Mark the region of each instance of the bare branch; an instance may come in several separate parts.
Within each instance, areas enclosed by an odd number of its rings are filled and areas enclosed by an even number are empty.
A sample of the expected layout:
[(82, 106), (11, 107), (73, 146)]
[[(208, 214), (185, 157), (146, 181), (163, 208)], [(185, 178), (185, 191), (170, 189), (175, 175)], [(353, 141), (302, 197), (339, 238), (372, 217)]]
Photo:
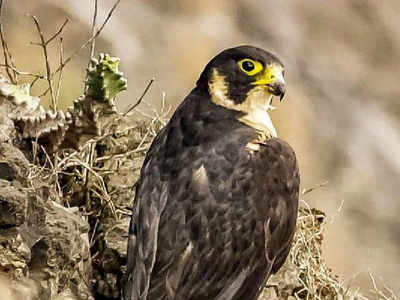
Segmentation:
[[(12, 67), (11, 69), (10, 62), (12, 66), (13, 65), (10, 52), (9, 52), (6, 40), (3, 33), (2, 24), (3, 24), (2, 19), (2, 14), (3, 0), (0, 0), (0, 36), (2, 47), (4, 58), (4, 65), (6, 69), (7, 74), (11, 82), (15, 84), (17, 81), (16, 74), (15, 72), (11, 73)], [(9, 59), (10, 57), (10, 61), (9, 63)]]
[[(96, 22), (97, 18), (98, 4), (98, 0), (94, 0), (94, 12), (92, 24), (92, 37), (95, 36), (96, 32)], [(95, 45), (95, 39), (94, 37), (91, 43), (90, 55), (89, 62), (90, 64), (91, 57), (92, 59), (94, 55)]]
[(53, 41), (57, 36), (61, 34), (65, 26), (66, 26), (69, 21), (69, 19), (66, 19), (57, 32), (51, 37), (46, 41), (46, 45), (47, 45)]
[(18, 75), (31, 76), (40, 79), (44, 79), (45, 77), (44, 75), (28, 72), (26, 72), (20, 71), (13, 66), (8, 65), (8, 66), (5, 64), (0, 64), (0, 67), (8, 68)]
[[(94, 11), (92, 23), (92, 37), (94, 37), (96, 32), (97, 13), (98, 9), (98, 1), (96, 0), (94, 0)], [(90, 67), (92, 58), (94, 57), (95, 45), (95, 38), (93, 38), (91, 42), (90, 51), (90, 55), (88, 63), (88, 68)], [(87, 88), (87, 79), (86, 77), (84, 89), (84, 90), (86, 94)]]
[(139, 105), (148, 91), (150, 87), (155, 80), (154, 76), (149, 82), (142, 94), (134, 105), (133, 105), (122, 115), (125, 116), (131, 111)]
[[(47, 46), (56, 38), (61, 34), (64, 28), (70, 20), (66, 19), (64, 22), (57, 31), (57, 32), (52, 35), (49, 39), (45, 40), (44, 36), (41, 29), (39, 22), (36, 16), (31, 16), (36, 26), (40, 39), (40, 43), (35, 43), (31, 42), (31, 44), (40, 46), (42, 47), (45, 60), (46, 70), (46, 79), (48, 83), (49, 88), (43, 93), (39, 96), (41, 97), (47, 94), (49, 90), (51, 94), (52, 108), (56, 112), (59, 93), (60, 91), (62, 74), (60, 73), (57, 89), (56, 95), (54, 95), (52, 77), (50, 65), (48, 57), (48, 53)], [(31, 83), (31, 87), (38, 80), (36, 79)], [(62, 52), (62, 40), (61, 42), (60, 51)], [(63, 62), (61, 58), (61, 65)], [(60, 57), (63, 55), (60, 53)]]
[(81, 47), (77, 50), (70, 56), (64, 61), (63, 65), (61, 65), (56, 69), (52, 75), (53, 76), (57, 73), (63, 68), (74, 58), (84, 49), (90, 44), (91, 44), (93, 40), (97, 38), (97, 37), (102, 31), (108, 22), (121, 0), (117, 0), (113, 6), (110, 10), (107, 16), (100, 27), (92, 37), (88, 39), (85, 43), (81, 45)]
[[(57, 102), (59, 102), (59, 97), (61, 88), (62, 78), (62, 73), (63, 75), (62, 69), (59, 74), (58, 83), (57, 87), (56, 96)], [(59, 64), (62, 65), (63, 63), (63, 37), (60, 37), (60, 41), (59, 58)]]
[(308, 188), (304, 188), (301, 194), (303, 196), (304, 196), (309, 193), (313, 191), (322, 187), (323, 187), (329, 183), (329, 181), (325, 181), (315, 186)]
[(8, 47), (8, 45), (9, 44), (5, 43), (5, 47), (7, 54), (8, 54), (10, 63), (13, 70), (15, 81), (16, 84), (18, 81), (18, 76), (16, 75), (18, 75), (15, 70), (16, 68), (11, 52)]
[(50, 90), (50, 88), (48, 88), (43, 92), (41, 92), (43, 93), (37, 96), (40, 98), (41, 98), (47, 95), (47, 94)]
[(46, 70), (46, 77), (49, 87), (51, 95), (52, 104), (52, 108), (54, 112), (56, 111), (57, 107), (57, 105), (52, 85), (51, 74), (50, 64), (49, 62), (47, 48), (47, 44), (45, 40), (39, 23), (36, 17), (32, 15), (31, 18), (33, 19), (34, 23), (35, 24), (40, 38), (44, 56), (45, 60)]
[(36, 82), (40, 79), (39, 77), (35, 77), (30, 84), (30, 88), (32, 88)]

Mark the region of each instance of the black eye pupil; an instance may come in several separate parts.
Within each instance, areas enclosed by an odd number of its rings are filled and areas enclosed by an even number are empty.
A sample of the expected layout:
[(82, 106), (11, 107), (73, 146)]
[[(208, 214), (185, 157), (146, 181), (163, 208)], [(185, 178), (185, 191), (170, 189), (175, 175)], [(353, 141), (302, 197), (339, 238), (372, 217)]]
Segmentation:
[(250, 61), (244, 61), (242, 64), (242, 68), (246, 71), (248, 72), (253, 70), (254, 68), (254, 64)]

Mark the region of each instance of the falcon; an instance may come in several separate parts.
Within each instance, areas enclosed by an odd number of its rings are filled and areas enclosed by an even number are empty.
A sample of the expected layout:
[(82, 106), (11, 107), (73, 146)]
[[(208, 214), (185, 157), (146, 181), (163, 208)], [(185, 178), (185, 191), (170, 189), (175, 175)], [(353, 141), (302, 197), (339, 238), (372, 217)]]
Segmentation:
[(289, 145), (279, 138), (269, 115), (274, 97), (282, 99), (285, 93), (284, 67), (277, 57), (262, 49), (251, 46), (240, 46), (222, 51), (207, 64), (194, 88), (177, 109), (169, 122), (156, 136), (145, 158), (136, 188), (133, 212), (129, 230), (127, 269), (122, 299), (129, 300), (232, 300), (257, 299), (270, 275), (277, 272), (288, 255), (296, 226), (299, 192), (299, 174), (295, 153)]

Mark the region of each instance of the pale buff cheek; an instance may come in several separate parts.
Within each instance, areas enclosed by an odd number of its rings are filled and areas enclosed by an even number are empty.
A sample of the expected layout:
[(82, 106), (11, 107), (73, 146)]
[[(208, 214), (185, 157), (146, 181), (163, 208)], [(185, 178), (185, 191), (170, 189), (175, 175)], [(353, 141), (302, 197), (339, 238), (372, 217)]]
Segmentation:
[(243, 112), (247, 114), (237, 119), (241, 122), (262, 132), (267, 136), (277, 137), (277, 133), (270, 117), (268, 113), (270, 100), (272, 96), (264, 86), (255, 86), (252, 90), (248, 92), (246, 99), (241, 103), (237, 104), (228, 97), (227, 86), (224, 76), (220, 75), (216, 69), (214, 69), (211, 78), (209, 85), (209, 91), (211, 96), (211, 100), (218, 105), (234, 110)]
[(227, 86), (225, 82), (225, 78), (219, 74), (217, 70), (215, 69), (214, 68), (209, 85), (209, 91), (211, 96), (211, 100), (218, 105), (225, 107), (230, 108), (234, 106), (234, 102), (228, 98), (227, 93)]

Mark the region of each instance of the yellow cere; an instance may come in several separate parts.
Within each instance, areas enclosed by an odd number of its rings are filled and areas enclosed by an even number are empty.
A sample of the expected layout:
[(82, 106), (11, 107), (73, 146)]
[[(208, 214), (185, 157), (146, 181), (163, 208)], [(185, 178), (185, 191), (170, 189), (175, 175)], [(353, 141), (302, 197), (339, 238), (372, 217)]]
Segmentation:
[[(256, 75), (257, 74), (263, 70), (263, 66), (262, 63), (259, 62), (251, 59), (246, 58), (239, 61), (238, 60), (238, 65), (241, 70), (245, 73), (250, 76)], [(249, 64), (250, 65), (254, 66), (252, 68), (248, 68)]]
[(270, 64), (272, 65), (267, 65), (265, 69), (265, 72), (259, 76), (258, 80), (252, 82), (252, 85), (268, 85), (277, 82), (284, 82), (283, 75), (283, 67), (280, 65), (274, 64)]

